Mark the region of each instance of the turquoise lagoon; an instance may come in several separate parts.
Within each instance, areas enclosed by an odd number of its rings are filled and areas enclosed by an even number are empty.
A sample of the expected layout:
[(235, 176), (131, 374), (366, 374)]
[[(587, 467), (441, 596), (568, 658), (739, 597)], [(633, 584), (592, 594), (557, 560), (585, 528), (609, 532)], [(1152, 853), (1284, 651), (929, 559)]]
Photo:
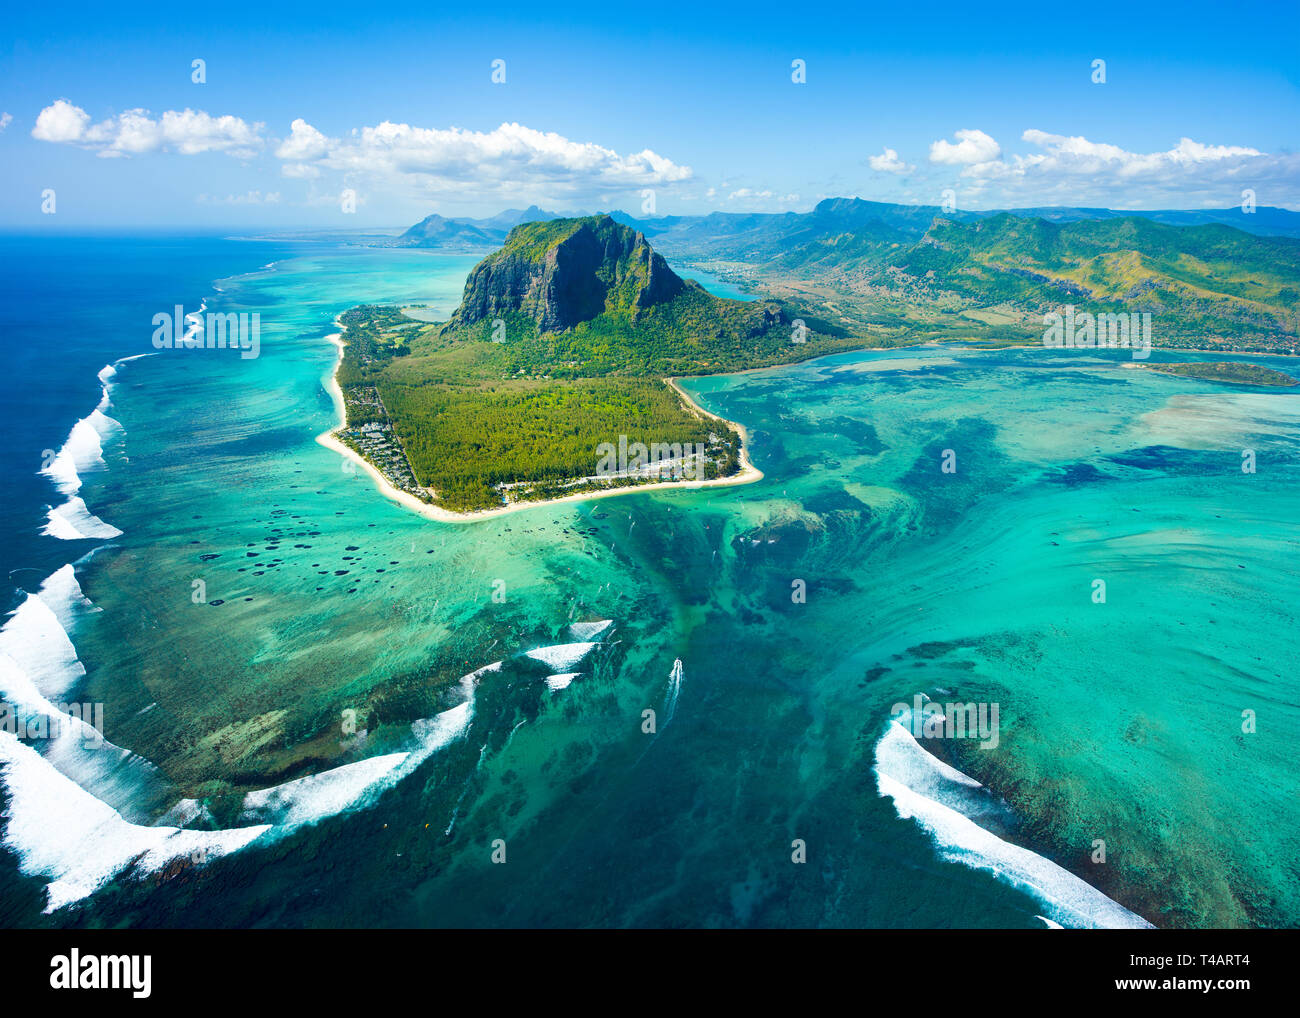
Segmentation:
[[(473, 523), (439, 524), (398, 507), (314, 438), (337, 422), (328, 390), (334, 316), (361, 301), (455, 306), (473, 257), (295, 245), (269, 266), (218, 280), (201, 294), (211, 309), (260, 312), (262, 356), (149, 349), (145, 330), (115, 347), (106, 384), (101, 459), (75, 493), (116, 536), (75, 542), (40, 536), (48, 578), (29, 573), (3, 634), (9, 687), (105, 704), (105, 735), (120, 751), (4, 742), (6, 819), (0, 913), (8, 925), (455, 926), (792, 926), (1295, 925), (1300, 914), (1300, 811), (1293, 758), (1300, 711), (1295, 685), (1300, 396), (1168, 377), (1134, 368), (1125, 355), (950, 347), (855, 353), (684, 385), (709, 409), (749, 427), (762, 482), (736, 488), (656, 492), (536, 508)], [(997, 706), (998, 744), (914, 737), (891, 719), (916, 697)]]

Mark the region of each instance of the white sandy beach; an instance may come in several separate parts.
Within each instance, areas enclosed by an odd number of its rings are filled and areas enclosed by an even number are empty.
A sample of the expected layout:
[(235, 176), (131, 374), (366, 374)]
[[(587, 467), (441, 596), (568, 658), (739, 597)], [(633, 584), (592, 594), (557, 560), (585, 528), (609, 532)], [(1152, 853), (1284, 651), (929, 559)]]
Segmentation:
[[(740, 472), (729, 477), (702, 481), (657, 482), (614, 488), (607, 491), (584, 492), (552, 499), (521, 502), (497, 508), (464, 513), (452, 512), (429, 504), (393, 486), (379, 470), (338, 439), (337, 433), (346, 423), (346, 414), (342, 391), (337, 382), (337, 373), (343, 357), (344, 343), (339, 332), (326, 337), (338, 349), (338, 357), (326, 381), (340, 421), (338, 426), (317, 436), (317, 442), (359, 466), (369, 475), (383, 495), (409, 509), (430, 519), (445, 523), (470, 523), (521, 511), (544, 508), (564, 503), (579, 502), (656, 490), (676, 490), (734, 486), (752, 483), (763, 478), (763, 473), (753, 466), (748, 457), (749, 434), (741, 424), (728, 421), (698, 406), (679, 386), (675, 377), (664, 380), (695, 414), (723, 423), (735, 429), (741, 437)], [(337, 318), (333, 324), (342, 329), (341, 323)]]

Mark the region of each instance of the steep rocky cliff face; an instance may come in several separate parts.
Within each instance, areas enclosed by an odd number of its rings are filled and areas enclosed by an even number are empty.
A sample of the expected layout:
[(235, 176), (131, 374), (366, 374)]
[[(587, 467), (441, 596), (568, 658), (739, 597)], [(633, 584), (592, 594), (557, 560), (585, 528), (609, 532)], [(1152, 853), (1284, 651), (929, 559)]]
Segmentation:
[(501, 250), (481, 261), (469, 275), (462, 304), (452, 319), (452, 324), (466, 326), (510, 312), (521, 312), (536, 319), (540, 332), (563, 331), (607, 311), (629, 313), (635, 319), (638, 312), (679, 295), (687, 284), (670, 269), (663, 258), (652, 250), (642, 234), (605, 216), (524, 224), (512, 230)]

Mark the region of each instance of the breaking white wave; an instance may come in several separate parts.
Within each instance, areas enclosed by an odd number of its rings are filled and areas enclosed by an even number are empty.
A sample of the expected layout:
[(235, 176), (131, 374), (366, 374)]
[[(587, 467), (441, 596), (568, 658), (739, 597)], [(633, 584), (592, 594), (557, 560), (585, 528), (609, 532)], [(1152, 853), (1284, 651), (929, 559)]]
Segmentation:
[(969, 818), (996, 818), (1005, 822), (1013, 819), (1008, 809), (985, 786), (926, 751), (903, 722), (892, 723), (875, 747), (876, 770), (903, 782), (911, 791)]
[[(59, 736), (28, 745), (18, 734), (0, 728), (0, 777), (8, 797), (1, 840), (17, 857), (23, 874), (48, 878), (46, 912), (77, 902), (132, 866), (140, 872), (155, 872), (177, 858), (197, 865), (235, 851), (266, 835), (279, 835), (336, 814), (371, 804), (378, 794), (411, 773), (422, 762), (468, 732), (473, 716), (475, 688), (482, 677), (502, 669), (498, 660), (461, 678), (464, 701), (435, 716), (412, 723), (413, 749), (363, 760), (245, 795), (241, 818), (256, 823), (217, 831), (185, 829), (187, 824), (211, 824), (212, 814), (196, 799), (179, 799), (152, 763), (104, 740), (101, 732), (78, 717), (63, 713), (53, 700), (69, 694), (85, 674), (70, 635), (77, 619), (100, 610), (84, 597), (70, 564), (48, 577), (37, 593), (29, 595), (0, 630), (0, 697), (9, 712), (60, 719)], [(158, 822), (149, 823), (170, 800), (174, 803)]]
[(68, 631), (81, 617), (103, 611), (86, 597), (77, 580), (74, 565), (67, 564), (54, 572), (43, 581), (39, 590), (40, 597), (49, 606), (61, 625)]
[(97, 409), (104, 412), (111, 404), (111, 386), (117, 374), (117, 363), (107, 365), (96, 375), (101, 384), (101, 400)]
[(468, 733), (474, 715), (476, 686), (484, 675), (500, 672), (503, 661), (496, 661), (464, 676), (460, 681), (460, 686), (465, 699), (459, 704), (431, 718), (418, 720), (412, 724), (412, 731), (419, 743), (419, 748), (412, 752), (402, 771), (408, 773), (430, 756)]
[(97, 408), (91, 414), (75, 423), (67, 438), (54, 457), (40, 472), (51, 478), (62, 494), (70, 496), (76, 494), (81, 488), (83, 474), (103, 469), (107, 466), (103, 456), (103, 442), (122, 430), (120, 424)]
[(554, 675), (546, 677), (546, 684), (551, 691), (555, 691), (562, 690), (568, 687), (573, 680), (581, 673), (574, 672)]
[(483, 666), (463, 677), (460, 681), (461, 688), (468, 696), (472, 696), (474, 688), (481, 677), (487, 674), (500, 671), (502, 667), (503, 662), (499, 660)]
[(135, 825), (54, 768), (45, 758), (11, 734), (0, 729), (0, 769), (9, 799), (3, 842), (18, 855), (23, 873), (46, 876), (47, 913), (86, 897), (131, 865), (146, 873), (158, 870), (181, 856), (198, 863), (238, 850), (263, 834), (267, 827), (258, 826), (211, 832)]
[(10, 799), (2, 841), (18, 856), (23, 873), (48, 877), (46, 913), (85, 898), (134, 863), (143, 872), (153, 872), (181, 856), (198, 865), (237, 850), (266, 835), (279, 836), (307, 824), (370, 804), (378, 794), (412, 771), (416, 765), (467, 732), (473, 706), (472, 698), (432, 718), (412, 724), (420, 746), (412, 751), (374, 757), (245, 795), (240, 819), (254, 822), (249, 826), (212, 831), (184, 830), (182, 824), (212, 821), (207, 808), (194, 799), (180, 799), (156, 826), (135, 824), (54, 767), (50, 761), (7, 732), (0, 730), (0, 772)]
[(568, 626), (571, 636), (580, 641), (595, 641), (613, 625), (613, 620), (602, 620), (600, 621), (572, 623)]
[(270, 822), (277, 837), (298, 827), (371, 804), (380, 793), (398, 783), (432, 755), (468, 733), (473, 716), (475, 687), (482, 676), (500, 670), (499, 660), (466, 675), (459, 681), (466, 700), (430, 718), (416, 720), (410, 727), (417, 744), (413, 750), (369, 758), (267, 789), (247, 793), (242, 804), (241, 820)]
[(244, 797), (240, 819), (244, 821), (269, 823), (283, 831), (355, 808), (367, 801), (368, 794), (385, 787), (385, 779), (408, 757), (408, 753), (395, 753), (366, 759), (292, 781), (267, 789), (251, 792)]
[(198, 311), (184, 314), (184, 320), (186, 324), (186, 331), (177, 346), (201, 342), (204, 329), (204, 321), (203, 316), (208, 307), (205, 297), (201, 302)]
[(79, 617), (100, 610), (85, 598), (69, 564), (47, 578), (35, 595), (30, 593), (0, 630), (0, 698), (9, 713), (20, 715), (24, 720), (47, 719), (50, 737), (40, 739), (45, 759), (65, 776), (133, 818), (143, 818), (131, 804), (153, 801), (166, 793), (166, 784), (155, 767), (148, 761), (106, 741), (101, 730), (76, 714), (65, 711), (61, 703), (86, 673), (68, 634)]
[(597, 645), (595, 642), (578, 642), (537, 648), (526, 652), (525, 656), (546, 665), (556, 672), (568, 671), (583, 660)]
[(41, 473), (51, 478), (61, 493), (67, 496), (65, 504), (50, 508), (43, 534), (65, 540), (104, 539), (120, 536), (122, 532), (90, 512), (83, 499), (77, 495), (83, 483), (83, 475), (107, 467), (103, 455), (103, 442), (116, 431), (122, 430), (120, 424), (103, 413), (101, 408), (107, 405), (107, 385), (100, 407), (74, 425), (62, 447)]
[(111, 406), (111, 390), (120, 365), (148, 354), (122, 358), (102, 368), (97, 376), (101, 384), (101, 399), (91, 414), (75, 423), (63, 445), (40, 473), (51, 478), (58, 490), (69, 499), (64, 504), (50, 509), (42, 534), (64, 540), (107, 539), (122, 535), (122, 531), (94, 515), (78, 495), (86, 474), (106, 469), (103, 443), (125, 431), (119, 422), (105, 413)]
[(1083, 928), (1152, 928), (1150, 924), (1075, 875), (1042, 856), (1001, 839), (970, 818), (988, 810), (990, 797), (978, 782), (933, 757), (920, 746), (906, 726), (892, 720), (876, 748), (875, 773), (880, 796), (891, 798), (901, 819), (914, 819), (935, 839), (941, 858), (991, 873), (1008, 884), (1029, 893), (1042, 902), (1053, 921)]
[(76, 611), (89, 605), (76, 582), (73, 568), (69, 563), (44, 581), (37, 593), (28, 595), (0, 630), (0, 692), (8, 702), (30, 707), (41, 705), (46, 697), (59, 697), (86, 673), (67, 632)]
[(42, 534), (65, 540), (108, 539), (120, 536), (123, 532), (91, 513), (81, 497), (73, 495), (63, 505), (50, 508)]
[(97, 377), (101, 383), (101, 400), (97, 408), (100, 411), (105, 411), (112, 405), (111, 396), (111, 391), (119, 370), (124, 364), (147, 357), (156, 356), (156, 352), (146, 352), (133, 355), (125, 356), (102, 368)]
[(262, 790), (247, 793), (242, 803), (241, 820), (269, 823), (275, 836), (290, 832), (298, 827), (370, 805), (381, 792), (395, 785), (431, 756), (467, 733), (473, 716), (475, 686), (482, 676), (501, 669), (501, 662), (495, 662), (463, 677), (460, 684), (467, 697), (463, 702), (430, 718), (416, 720), (410, 728), (417, 745), (411, 750), (369, 758)]
[(448, 745), (457, 738), (466, 734), (473, 716), (474, 701), (471, 699), (432, 718), (418, 720), (412, 724), (412, 730), (421, 745), (420, 760)]

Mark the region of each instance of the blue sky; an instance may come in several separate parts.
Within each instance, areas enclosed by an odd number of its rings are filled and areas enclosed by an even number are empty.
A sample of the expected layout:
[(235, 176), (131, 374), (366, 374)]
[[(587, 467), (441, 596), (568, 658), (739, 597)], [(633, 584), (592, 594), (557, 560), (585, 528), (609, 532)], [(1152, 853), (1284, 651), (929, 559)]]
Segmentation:
[[(1260, 204), (1300, 208), (1300, 57), (1300, 4), (1148, 5), (1130, 3), (962, 5), (924, 4), (579, 4), (514, 6), (510, 4), (242, 5), (159, 13), (96, 5), (35, 7), (7, 14), (0, 38), (0, 154), (6, 185), (0, 193), (0, 226), (55, 225), (41, 211), (43, 191), (54, 190), (58, 225), (401, 227), (430, 212), (475, 216), (535, 202), (559, 211), (620, 207), (638, 213), (651, 191), (656, 213), (804, 210), (830, 194), (939, 205), (949, 189), (961, 208), (1055, 204), (1145, 208), (1235, 206), (1248, 188)], [(206, 82), (192, 82), (192, 60), (204, 59)], [(505, 60), (505, 83), (492, 82), (493, 60)], [(805, 61), (806, 82), (791, 81), (794, 60)], [(1105, 83), (1093, 82), (1097, 59), (1105, 61)], [(356, 212), (344, 212), (346, 193), (355, 194)]]

